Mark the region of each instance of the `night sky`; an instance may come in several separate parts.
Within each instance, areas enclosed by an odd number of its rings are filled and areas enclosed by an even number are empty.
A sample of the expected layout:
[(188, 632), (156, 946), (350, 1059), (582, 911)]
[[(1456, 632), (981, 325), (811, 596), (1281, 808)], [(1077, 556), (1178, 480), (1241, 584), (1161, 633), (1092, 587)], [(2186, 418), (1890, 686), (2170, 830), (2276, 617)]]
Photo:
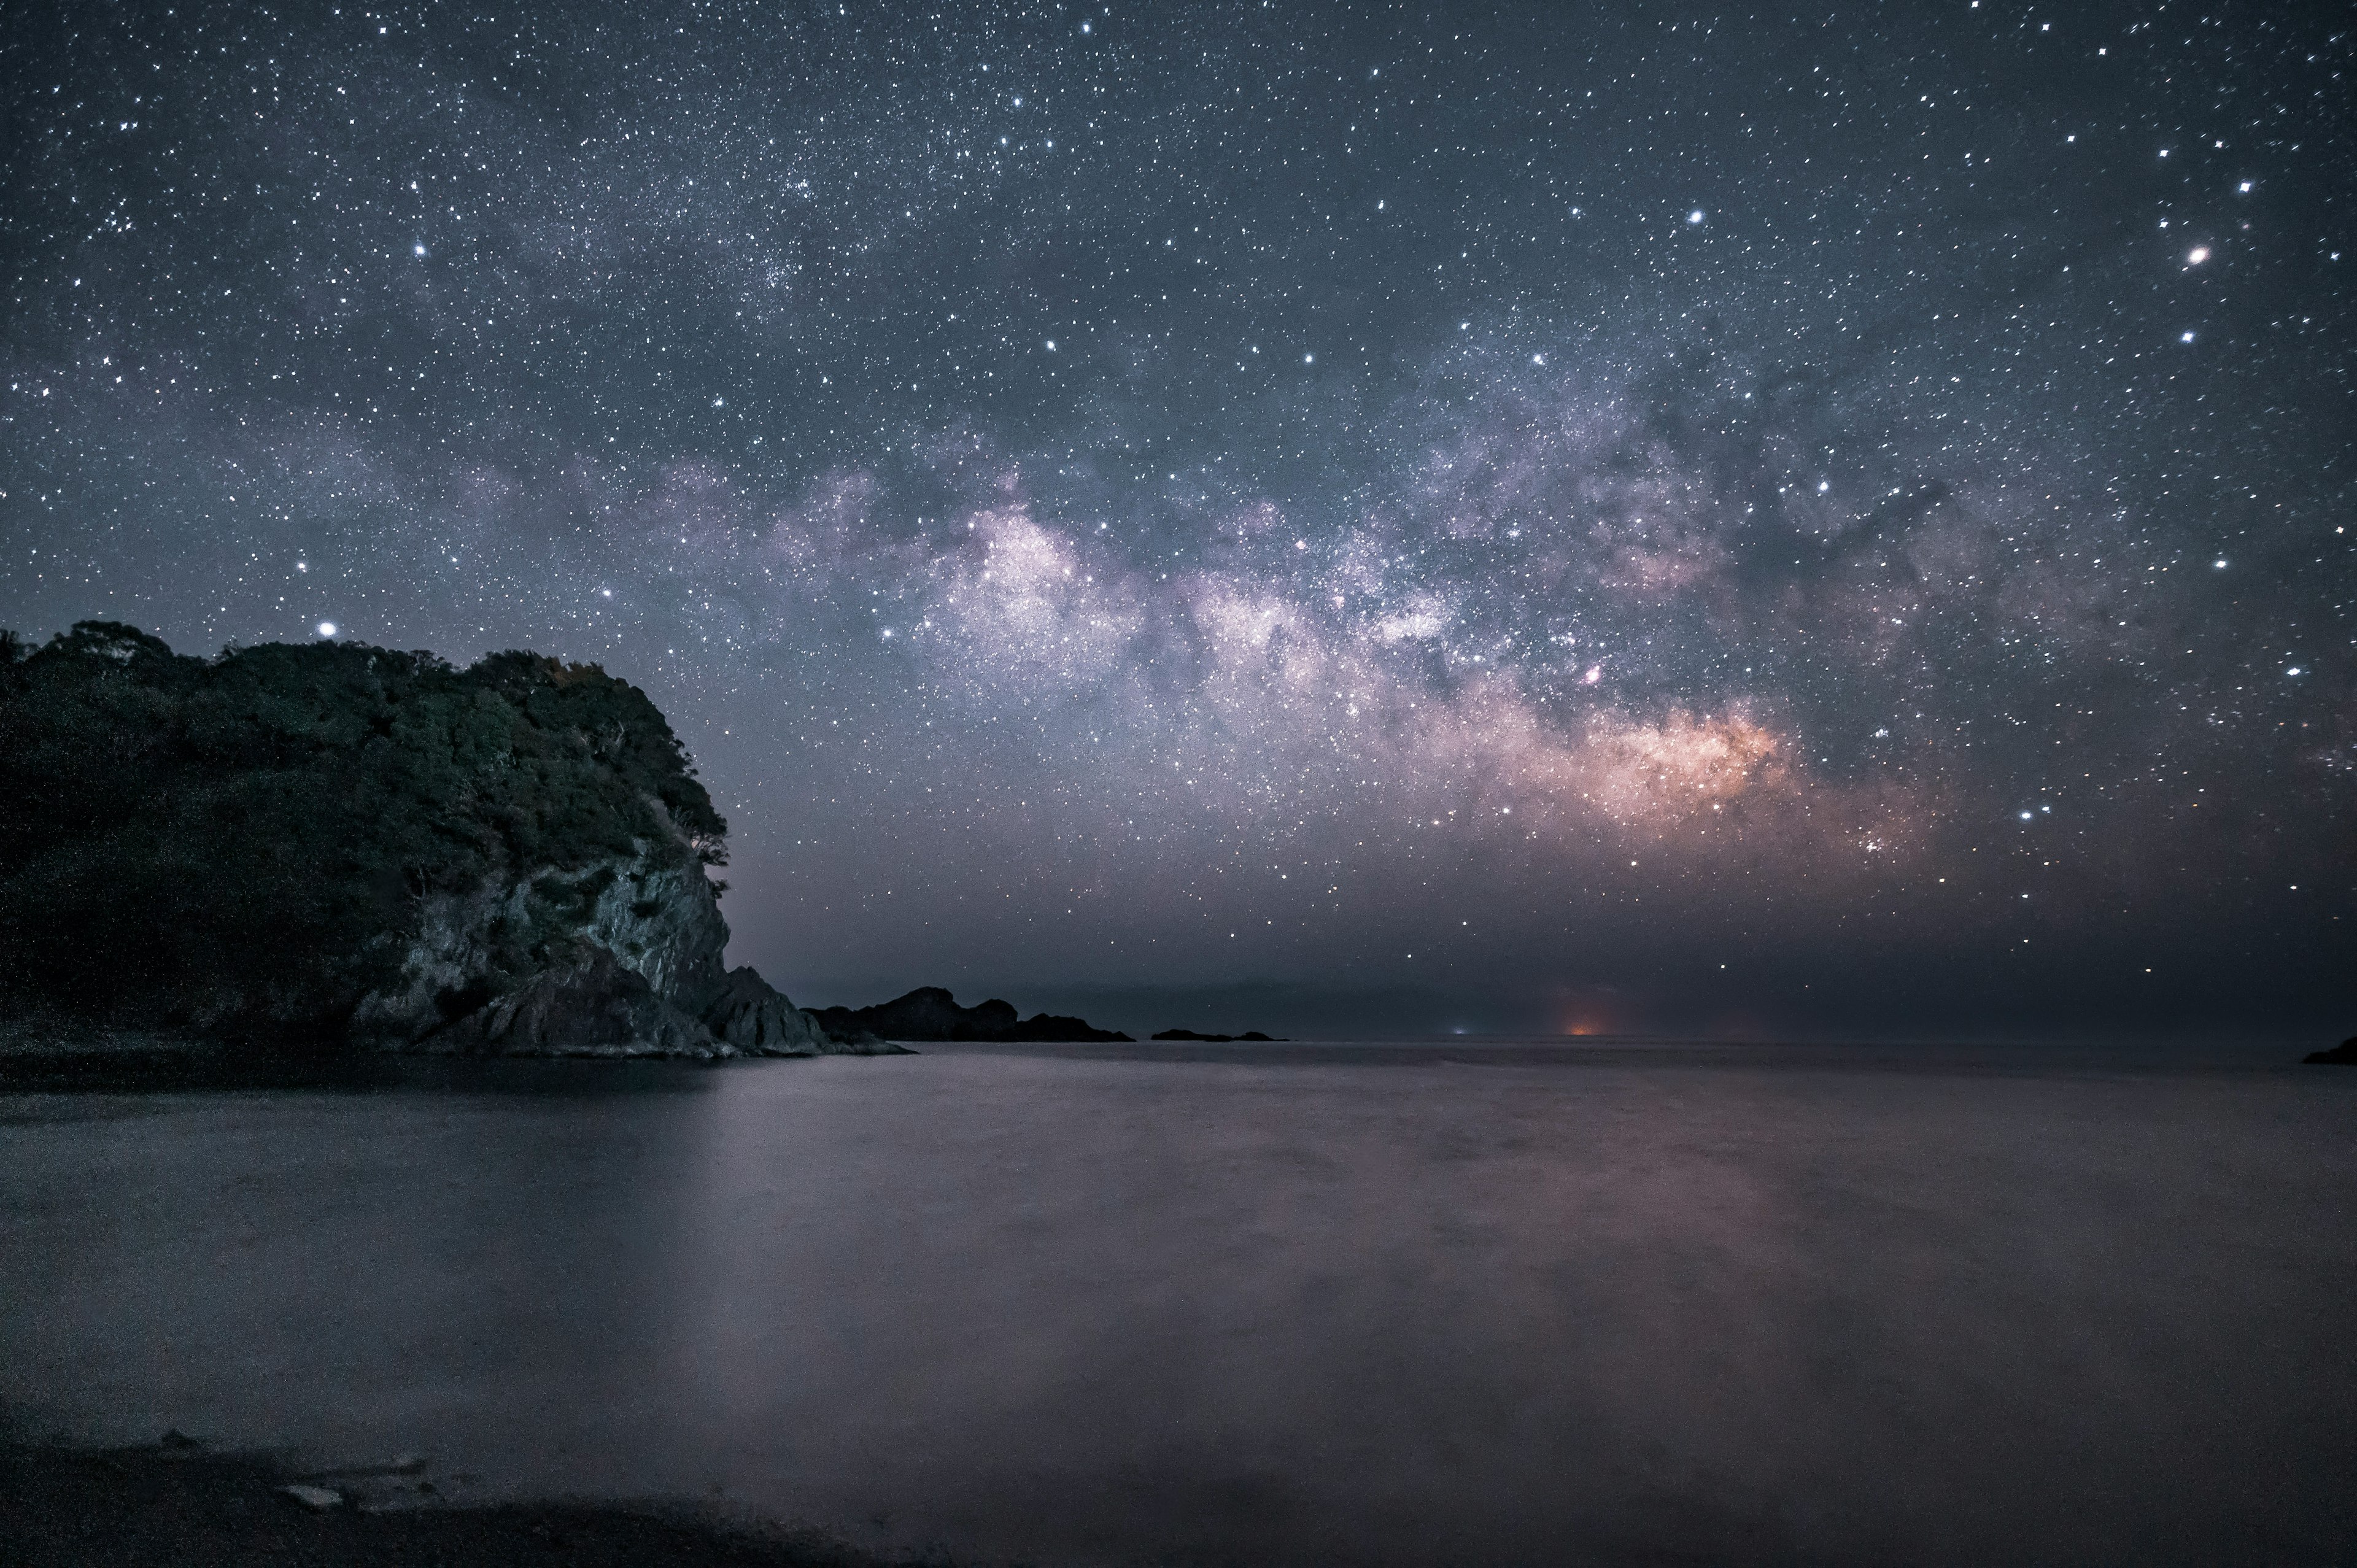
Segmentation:
[(871, 1002), (926, 982), (1130, 1027), (1938, 1036), (2357, 1029), (2357, 28), (2342, 6), (1935, 5), (1737, 10), (1643, 6), (541, 5), (464, 7), (11, 6), (0, 44), (0, 623), (42, 637), (84, 617), (134, 621), (187, 651), (332, 636), (468, 659), (510, 646), (604, 665), (663, 706), (732, 822), (731, 949), (806, 1004)]

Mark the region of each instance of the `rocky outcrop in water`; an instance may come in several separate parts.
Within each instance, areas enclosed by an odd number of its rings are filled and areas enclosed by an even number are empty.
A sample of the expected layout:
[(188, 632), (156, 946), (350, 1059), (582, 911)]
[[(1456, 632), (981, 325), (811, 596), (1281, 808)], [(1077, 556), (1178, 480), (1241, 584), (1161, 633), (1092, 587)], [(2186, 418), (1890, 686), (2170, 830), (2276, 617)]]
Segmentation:
[(723, 970), (728, 931), (708, 869), (725, 863), (725, 827), (676, 738), (645, 694), (597, 669), (519, 653), (496, 654), (461, 671), (432, 656), (340, 643), (232, 649), (212, 660), (184, 657), (135, 627), (85, 621), (36, 650), (0, 632), (0, 1022), (12, 1017), (299, 1050), (350, 1047), (460, 1054), (729, 1057), (884, 1049), (872, 1034), (823, 1027), (747, 968)]
[(2352, 1036), (2332, 1048), (2311, 1053), (2303, 1058), (2305, 1065), (2347, 1065), (2357, 1066), (2357, 1036)]
[(1158, 1031), (1150, 1036), (1153, 1041), (1211, 1043), (1276, 1043), (1273, 1037), (1258, 1031), (1248, 1031), (1241, 1035), (1208, 1034), (1179, 1028)]
[(1010, 1003), (992, 998), (972, 1007), (960, 1006), (947, 989), (924, 986), (887, 1003), (857, 1009), (836, 1006), (817, 1010), (813, 1015), (828, 1032), (850, 1036), (867, 1035), (888, 1040), (926, 1041), (1066, 1042), (1093, 1043), (1129, 1042), (1132, 1036), (1118, 1032), (1097, 1029), (1077, 1017), (1039, 1014), (1023, 1020)]

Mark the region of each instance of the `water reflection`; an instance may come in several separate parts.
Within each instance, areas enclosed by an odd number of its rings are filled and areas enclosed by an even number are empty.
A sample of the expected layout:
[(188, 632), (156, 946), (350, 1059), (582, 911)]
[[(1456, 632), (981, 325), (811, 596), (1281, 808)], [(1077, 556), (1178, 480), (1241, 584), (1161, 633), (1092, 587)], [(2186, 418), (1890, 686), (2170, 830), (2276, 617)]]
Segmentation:
[(942, 1050), (920, 1058), (687, 1067), (547, 1064), (386, 1091), (74, 1098), (1, 1129), (0, 1391), (21, 1420), (105, 1441), (180, 1427), (343, 1463), (414, 1448), (484, 1489), (723, 1495), (885, 1543), (1045, 1561), (1605, 1562), (1684, 1552), (1708, 1560), (1870, 1562), (2330, 1556), (2351, 1542), (2357, 1379), (2335, 1341), (2357, 1229), (2348, 1207), (2357, 1084), (2278, 1072), (1867, 1053), (1532, 1052), (1458, 1046), (1269, 1053)]

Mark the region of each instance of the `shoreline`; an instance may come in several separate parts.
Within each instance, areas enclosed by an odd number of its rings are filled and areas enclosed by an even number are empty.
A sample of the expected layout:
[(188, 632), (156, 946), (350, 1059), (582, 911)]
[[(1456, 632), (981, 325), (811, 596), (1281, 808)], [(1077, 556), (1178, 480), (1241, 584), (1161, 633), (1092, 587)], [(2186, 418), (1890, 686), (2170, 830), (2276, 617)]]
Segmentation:
[(404, 1086), (446, 1064), (587, 1062), (638, 1067), (651, 1065), (716, 1068), (739, 1062), (780, 1059), (817, 1059), (822, 1056), (913, 1056), (920, 1052), (893, 1042), (870, 1042), (839, 1051), (787, 1057), (746, 1053), (719, 1056), (597, 1050), (467, 1053), (371, 1048), (344, 1043), (223, 1041), (192, 1034), (102, 1027), (0, 1027), (0, 1093), (120, 1092), (238, 1089), (374, 1089)]
[[(167, 1562), (196, 1568), (288, 1562), (363, 1564), (375, 1568), (495, 1568), (542, 1563), (603, 1568), (659, 1562), (691, 1568), (882, 1568), (887, 1560), (813, 1529), (771, 1526), (685, 1501), (607, 1502), (586, 1500), (459, 1505), (438, 1501), (414, 1463), (315, 1475), (296, 1475), (257, 1454), (215, 1454), (199, 1443), (171, 1434), (156, 1444), (111, 1449), (0, 1442), (0, 1539), (19, 1568), (86, 1568), (140, 1562)], [(288, 1493), (289, 1486), (318, 1489), (312, 1504)]]
[[(2318, 1069), (2317, 1063), (2346, 1064), (2346, 1053), (2309, 1052), (2271, 1039), (2004, 1042), (1747, 1041), (1640, 1036), (1566, 1037), (1429, 1036), (1380, 1040), (1310, 1039), (1257, 1042), (888, 1041), (842, 1056), (1010, 1056), (1086, 1061), (1277, 1067), (1419, 1066), (1494, 1067), (1620, 1064), (1951, 1072), (1960, 1070), (2028, 1076), (2163, 1072), (2233, 1075), (2287, 1071), (2320, 1081), (2347, 1076)], [(615, 1074), (608, 1082), (669, 1081), (678, 1069), (716, 1069), (777, 1058), (750, 1055), (715, 1058), (650, 1054), (531, 1052), (479, 1055), (225, 1042), (190, 1036), (100, 1029), (81, 1039), (0, 1028), (0, 1096), (253, 1090), (376, 1090), (479, 1085), (484, 1074), (530, 1079), (563, 1064), (594, 1064)]]

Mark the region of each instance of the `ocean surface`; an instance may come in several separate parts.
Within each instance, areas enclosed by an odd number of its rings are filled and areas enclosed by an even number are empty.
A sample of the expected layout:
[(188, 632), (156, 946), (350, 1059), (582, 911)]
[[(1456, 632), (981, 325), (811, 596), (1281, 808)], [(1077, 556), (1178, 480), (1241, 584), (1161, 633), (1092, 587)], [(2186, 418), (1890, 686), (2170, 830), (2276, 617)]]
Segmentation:
[(420, 1453), (448, 1496), (683, 1496), (959, 1560), (1077, 1563), (2344, 1563), (2357, 1557), (2357, 1069), (2300, 1069), (2287, 1052), (1527, 1045), (932, 1047), (915, 1058), (742, 1063), (421, 1065), (393, 1087), (0, 1097), (0, 1413), (18, 1435), (151, 1442), (167, 1427), (326, 1467)]

